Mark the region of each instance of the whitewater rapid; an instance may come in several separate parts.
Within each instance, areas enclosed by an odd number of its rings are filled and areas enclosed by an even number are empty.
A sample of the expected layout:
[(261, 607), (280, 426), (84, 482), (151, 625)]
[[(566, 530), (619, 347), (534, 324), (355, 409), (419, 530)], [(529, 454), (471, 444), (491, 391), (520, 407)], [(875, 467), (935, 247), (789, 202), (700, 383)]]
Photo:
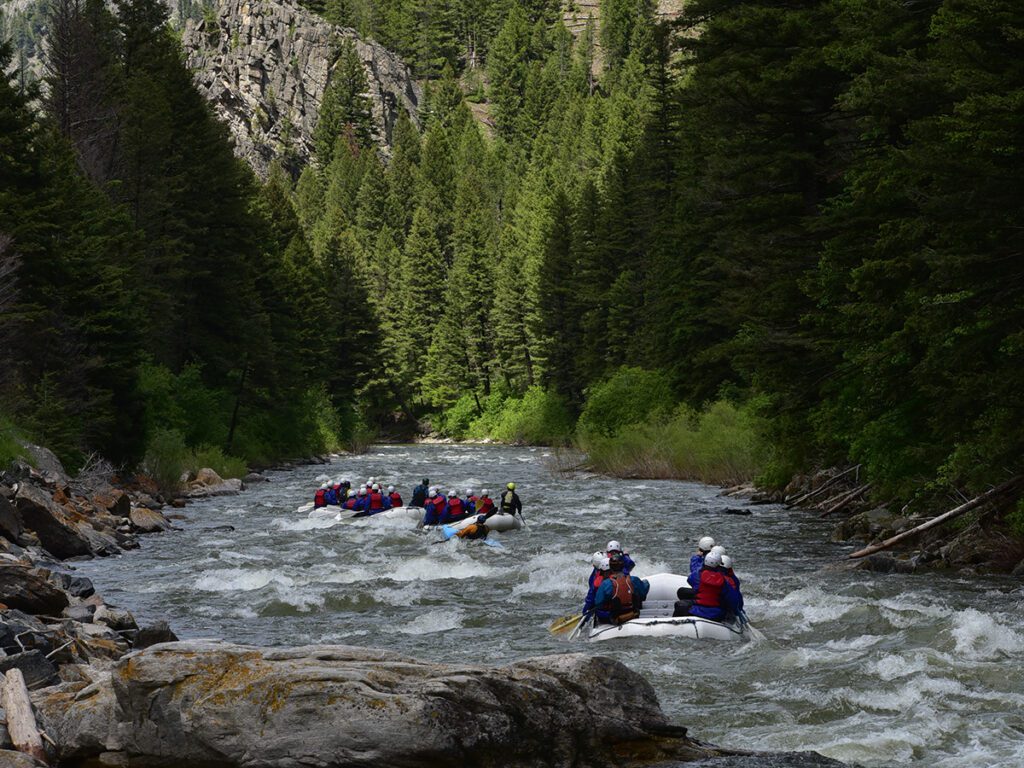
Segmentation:
[[(719, 497), (717, 488), (675, 481), (626, 481), (556, 473), (546, 448), (443, 446), (383, 446), (357, 457), (338, 457), (332, 464), (267, 473), (271, 480), (237, 495), (189, 504), (177, 531), (144, 538), (138, 551), (78, 564), (108, 601), (131, 609), (141, 622), (167, 619), (180, 637), (215, 637), (263, 645), (342, 643), (393, 649), (423, 659), (496, 663), (569, 650), (613, 656), (648, 677), (666, 710), (697, 738), (737, 748), (780, 751), (809, 750), (865, 767), (899, 766), (1019, 768), (1024, 762), (1024, 623), (1021, 584), (1009, 578), (876, 574), (838, 567), (851, 545), (828, 542), (831, 526), (814, 515), (773, 505), (749, 506), (749, 517), (724, 512), (747, 503)], [(570, 644), (546, 631), (551, 619), (580, 610), (591, 554), (611, 539), (619, 539), (637, 562), (636, 575), (685, 571), (696, 538), (710, 533), (733, 554), (751, 621), (767, 639), (743, 645), (681, 640)], [(508, 480), (515, 480), (529, 527), (500, 535), (504, 550), (461, 541), (438, 544), (439, 534), (418, 532), (407, 520), (341, 521), (310, 519), (303, 510), (322, 478), (361, 480), (370, 475), (396, 485), (406, 498), (424, 475), (444, 489), (489, 488), (495, 496)]]

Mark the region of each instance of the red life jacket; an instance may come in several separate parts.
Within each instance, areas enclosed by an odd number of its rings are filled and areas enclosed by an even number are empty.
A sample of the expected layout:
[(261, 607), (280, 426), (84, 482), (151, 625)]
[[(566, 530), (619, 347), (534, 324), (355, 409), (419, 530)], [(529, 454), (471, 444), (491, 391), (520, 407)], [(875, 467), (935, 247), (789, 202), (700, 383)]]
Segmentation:
[(457, 497), (454, 497), (448, 501), (448, 513), (449, 517), (454, 518), (458, 517), (464, 513), (463, 501)]
[(326, 506), (326, 499), (325, 497), (326, 493), (326, 489), (318, 489), (315, 494), (314, 501), (314, 507), (321, 507)]
[(613, 594), (608, 606), (608, 610), (613, 623), (621, 624), (640, 615), (634, 604), (634, 590), (631, 577), (620, 571), (612, 571), (607, 578), (612, 580), (614, 588)]
[(372, 510), (378, 510), (383, 509), (383, 495), (379, 492), (372, 492), (369, 496), (369, 508)]
[(495, 508), (493, 500), (489, 497), (485, 497), (480, 500), (477, 509), (477, 513), (490, 514)]
[(344, 508), (351, 510), (355, 508), (357, 501), (356, 497), (351, 497), (346, 500), (343, 505)]
[(446, 497), (440, 494), (439, 494), (430, 500), (430, 502), (434, 507), (435, 512), (439, 514), (443, 511), (446, 504)]
[(391, 502), (393, 507), (398, 507), (402, 506), (402, 498), (398, 492), (394, 492), (389, 495), (389, 498)]
[(701, 573), (700, 580), (694, 602), (698, 605), (706, 607), (721, 607), (721, 594), (725, 581), (725, 577), (723, 573), (705, 568)]

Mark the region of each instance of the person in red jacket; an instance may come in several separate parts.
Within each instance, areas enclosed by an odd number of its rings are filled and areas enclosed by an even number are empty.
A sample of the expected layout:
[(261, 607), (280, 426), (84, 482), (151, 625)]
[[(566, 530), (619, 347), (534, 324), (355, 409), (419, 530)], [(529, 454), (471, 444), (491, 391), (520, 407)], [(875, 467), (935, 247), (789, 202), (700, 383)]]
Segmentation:
[(388, 487), (388, 497), (393, 508), (403, 506), (403, 501), (401, 495), (396, 490), (394, 485)]
[(496, 509), (494, 502), (490, 497), (488, 489), (483, 489), (476, 503), (476, 512), (485, 516), (485, 518), (489, 517), (495, 513)]
[(731, 581), (727, 579), (725, 570), (722, 566), (722, 556), (717, 552), (711, 551), (704, 557), (704, 565), (696, 591), (694, 603), (689, 612), (692, 615), (716, 621), (728, 620), (739, 611), (739, 592)]
[(459, 498), (455, 490), (449, 490), (447, 503), (443, 512), (441, 522), (446, 523), (459, 521), (468, 515), (465, 504), (461, 498)]
[(366, 512), (367, 516), (377, 514), (391, 508), (391, 504), (389, 498), (382, 493), (379, 484), (374, 483), (367, 495), (367, 503)]
[(321, 485), (319, 489), (316, 491), (314, 499), (314, 508), (319, 508), (327, 506), (326, 494), (329, 486), (326, 483)]

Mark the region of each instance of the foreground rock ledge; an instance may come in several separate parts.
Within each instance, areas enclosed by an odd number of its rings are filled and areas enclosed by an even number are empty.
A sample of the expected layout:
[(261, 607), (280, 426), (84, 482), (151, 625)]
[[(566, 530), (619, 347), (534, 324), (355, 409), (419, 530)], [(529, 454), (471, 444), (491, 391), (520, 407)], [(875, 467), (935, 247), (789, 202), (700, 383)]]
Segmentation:
[(74, 764), (105, 753), (104, 763), (137, 766), (272, 766), (276, 768), (323, 766), (639, 766), (668, 760), (685, 761), (727, 754), (685, 738), (685, 729), (668, 724), (650, 684), (616, 660), (579, 654), (548, 656), (499, 667), (461, 666), (420, 662), (389, 652), (346, 646), (312, 646), (272, 649), (201, 640), (161, 644), (127, 656), (104, 671), (89, 667), (90, 679), (38, 691), (32, 696), (41, 725), (59, 746), (61, 764)]

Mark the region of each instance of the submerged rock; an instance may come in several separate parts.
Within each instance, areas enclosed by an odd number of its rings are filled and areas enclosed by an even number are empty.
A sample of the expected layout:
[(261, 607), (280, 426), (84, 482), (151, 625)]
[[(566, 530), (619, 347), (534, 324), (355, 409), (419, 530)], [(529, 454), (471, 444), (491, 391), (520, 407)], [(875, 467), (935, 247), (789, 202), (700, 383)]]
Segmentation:
[(668, 724), (649, 683), (617, 661), (580, 654), (549, 656), (499, 667), (459, 666), (420, 662), (389, 652), (343, 646), (266, 649), (209, 641), (190, 641), (158, 645), (127, 656), (89, 684), (77, 682), (38, 692), (32, 697), (45, 729), (59, 743), (61, 760), (83, 760), (107, 751), (131, 754), (134, 765), (273, 767), (351, 765), (430, 766), (587, 766), (638, 765), (711, 757), (725, 752), (688, 740), (684, 729)]

